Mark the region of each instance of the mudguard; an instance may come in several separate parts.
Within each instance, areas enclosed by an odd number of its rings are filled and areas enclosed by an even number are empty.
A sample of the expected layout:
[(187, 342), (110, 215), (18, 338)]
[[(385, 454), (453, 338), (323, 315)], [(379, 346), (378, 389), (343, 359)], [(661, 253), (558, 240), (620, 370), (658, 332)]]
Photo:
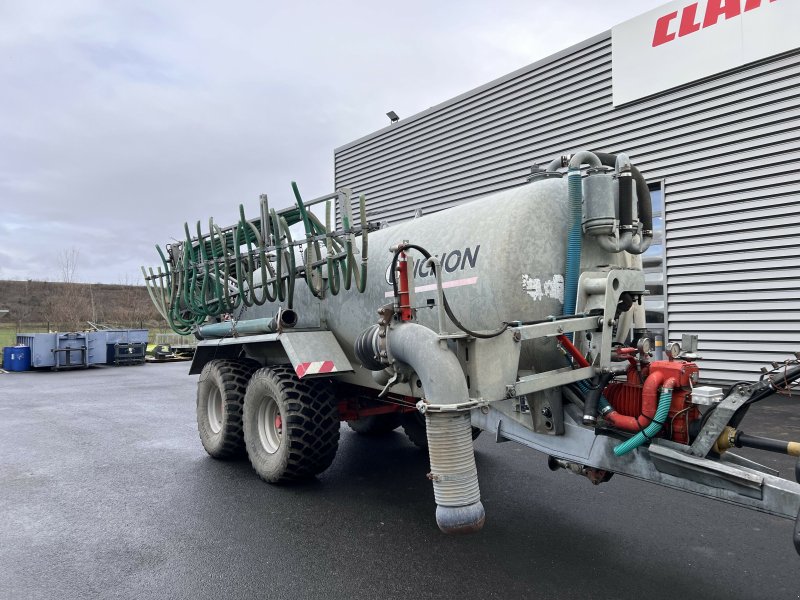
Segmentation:
[(259, 345), (278, 346), (291, 364), (299, 378), (312, 378), (353, 371), (353, 367), (333, 334), (329, 331), (291, 331), (285, 332), (242, 337), (234, 337), (199, 341), (197, 346), (189, 374), (199, 374), (205, 364), (214, 359), (225, 358), (236, 358), (243, 355), (246, 345), (249, 355), (259, 355), (255, 351)]

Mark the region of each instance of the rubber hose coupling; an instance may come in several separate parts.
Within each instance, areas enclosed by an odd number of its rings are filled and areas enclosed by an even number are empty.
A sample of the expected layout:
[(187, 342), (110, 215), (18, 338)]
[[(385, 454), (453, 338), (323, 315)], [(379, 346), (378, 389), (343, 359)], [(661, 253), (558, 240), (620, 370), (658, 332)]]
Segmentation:
[(366, 369), (373, 371), (378, 371), (383, 370), (386, 366), (382, 360), (380, 346), (380, 327), (377, 325), (373, 325), (362, 332), (356, 340), (354, 344), (354, 352), (356, 357)]
[(449, 534), (456, 533), (471, 533), (481, 529), (485, 521), (485, 511), (481, 502), (471, 432), (471, 421), (469, 413), (426, 413), (427, 435), (431, 468), (429, 476), (433, 482), (434, 494), (437, 505), (436, 516), (437, 524), (442, 532)]

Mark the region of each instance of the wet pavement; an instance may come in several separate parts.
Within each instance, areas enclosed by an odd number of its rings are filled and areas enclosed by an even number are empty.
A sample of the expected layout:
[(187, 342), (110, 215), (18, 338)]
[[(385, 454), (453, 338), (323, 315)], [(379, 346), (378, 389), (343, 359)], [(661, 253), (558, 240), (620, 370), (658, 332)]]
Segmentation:
[[(543, 455), (511, 443), (495, 444), (488, 434), (476, 440), (476, 454), (487, 524), (479, 535), (446, 537), (435, 526), (432, 488), (425, 478), (427, 458), (398, 431), (380, 439), (364, 438), (343, 427), (339, 453), (331, 469), (310, 483), (279, 488), (262, 483), (245, 462), (224, 463), (206, 457), (197, 435), (194, 412), (196, 376), (187, 376), (188, 362), (53, 373), (45, 372), (0, 375), (0, 599), (136, 598), (409, 599), (439, 598), (654, 599), (692, 598), (736, 600), (800, 598), (800, 561), (791, 542), (792, 522), (621, 477), (597, 487), (567, 472), (550, 473)], [(742, 427), (750, 433), (800, 439), (800, 399), (774, 398), (759, 406)], [(791, 476), (793, 459), (751, 451), (753, 456)]]

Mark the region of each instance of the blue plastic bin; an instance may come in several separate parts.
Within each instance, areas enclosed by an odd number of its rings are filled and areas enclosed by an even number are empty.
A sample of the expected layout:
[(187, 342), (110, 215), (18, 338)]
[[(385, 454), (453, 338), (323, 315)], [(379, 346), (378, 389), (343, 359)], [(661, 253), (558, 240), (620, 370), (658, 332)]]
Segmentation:
[(31, 367), (31, 352), (29, 346), (15, 346), (13, 347), (5, 347), (3, 351), (3, 368), (8, 371), (28, 371)]

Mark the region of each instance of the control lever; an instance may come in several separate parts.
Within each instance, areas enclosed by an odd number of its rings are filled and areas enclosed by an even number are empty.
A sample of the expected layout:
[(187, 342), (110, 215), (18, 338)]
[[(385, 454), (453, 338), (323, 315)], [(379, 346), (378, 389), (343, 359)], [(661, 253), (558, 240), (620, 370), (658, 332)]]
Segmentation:
[(400, 380), (400, 373), (395, 372), (386, 384), (382, 391), (379, 393), (378, 398), (384, 397), (391, 387), (397, 384)]

